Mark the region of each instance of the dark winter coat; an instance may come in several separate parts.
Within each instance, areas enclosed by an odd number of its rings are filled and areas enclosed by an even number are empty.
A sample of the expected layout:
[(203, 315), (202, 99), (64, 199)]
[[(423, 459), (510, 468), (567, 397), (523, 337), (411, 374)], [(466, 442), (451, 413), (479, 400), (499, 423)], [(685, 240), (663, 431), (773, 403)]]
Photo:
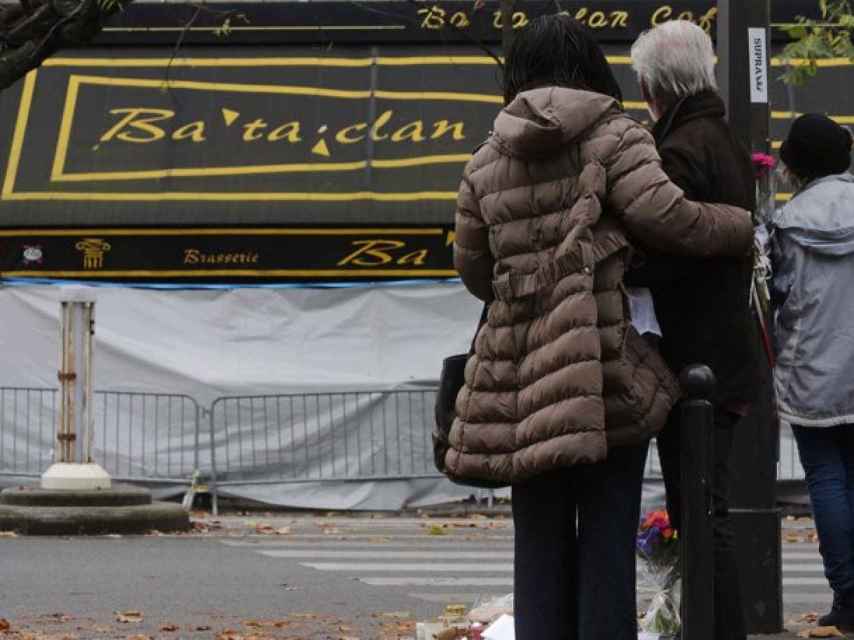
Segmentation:
[(467, 165), (459, 194), (456, 222), (455, 265), (469, 291), (490, 304), (487, 323), (478, 333), (459, 396), (445, 466), (449, 476), (512, 484), (553, 469), (604, 460), (608, 447), (644, 442), (661, 428), (679, 392), (672, 375), (657, 353), (632, 329), (623, 278), (631, 254), (624, 230), (653, 247), (696, 255), (745, 254), (752, 243), (752, 226), (746, 210), (691, 202), (664, 176), (651, 134), (638, 123), (625, 115), (613, 99), (596, 93), (549, 87), (521, 93), (497, 118), (492, 136)]
[[(639, 269), (632, 269), (626, 279), (632, 286), (647, 286), (652, 290), (657, 316), (662, 329), (661, 354), (672, 370), (677, 373), (690, 364), (705, 363), (711, 367), (718, 380), (717, 404), (741, 413), (755, 400), (758, 389), (760, 346), (755, 319), (749, 303), (752, 261), (748, 256), (736, 257), (693, 258), (650, 252)], [(724, 119), (726, 106), (716, 92), (705, 92), (680, 101), (657, 123), (653, 131), (666, 174), (693, 200), (725, 203), (751, 210), (755, 207), (755, 189), (751, 159)]]

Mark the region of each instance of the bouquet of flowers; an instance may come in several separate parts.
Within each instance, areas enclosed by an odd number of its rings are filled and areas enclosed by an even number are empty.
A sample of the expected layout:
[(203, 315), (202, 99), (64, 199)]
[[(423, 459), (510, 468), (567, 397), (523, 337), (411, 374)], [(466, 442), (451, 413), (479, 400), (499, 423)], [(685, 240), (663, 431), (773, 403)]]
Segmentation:
[(775, 184), (772, 173), (777, 161), (770, 155), (755, 152), (752, 156), (756, 182), (756, 190), (757, 210), (754, 215), (755, 233), (753, 253), (753, 275), (751, 283), (750, 303), (756, 314), (759, 330), (770, 366), (774, 367), (774, 356), (766, 320), (770, 314), (770, 294), (768, 282), (772, 276), (771, 263), (768, 254), (768, 227), (775, 210)]
[(679, 560), (679, 546), (677, 533), (671, 525), (669, 517), (665, 510), (649, 512), (642, 519), (636, 541), (637, 554), (644, 561), (643, 566), (644, 574), (655, 590), (655, 594), (640, 624), (640, 628), (645, 634), (645, 638), (665, 638), (672, 637), (680, 631), (681, 625), (680, 607), (681, 603), (681, 584), (678, 564)]

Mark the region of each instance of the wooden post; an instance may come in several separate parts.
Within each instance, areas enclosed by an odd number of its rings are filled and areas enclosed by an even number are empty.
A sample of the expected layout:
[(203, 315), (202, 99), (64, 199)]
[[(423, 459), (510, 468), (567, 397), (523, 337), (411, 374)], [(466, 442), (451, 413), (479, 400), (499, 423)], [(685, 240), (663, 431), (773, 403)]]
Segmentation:
[(680, 407), (683, 433), (681, 437), (681, 501), (680, 558), (682, 582), (682, 597), (681, 608), (683, 640), (714, 640), (715, 621), (714, 598), (714, 549), (712, 489), (714, 465), (714, 409), (710, 400), (714, 394), (715, 376), (708, 366), (694, 365), (685, 369), (679, 378), (685, 397)]

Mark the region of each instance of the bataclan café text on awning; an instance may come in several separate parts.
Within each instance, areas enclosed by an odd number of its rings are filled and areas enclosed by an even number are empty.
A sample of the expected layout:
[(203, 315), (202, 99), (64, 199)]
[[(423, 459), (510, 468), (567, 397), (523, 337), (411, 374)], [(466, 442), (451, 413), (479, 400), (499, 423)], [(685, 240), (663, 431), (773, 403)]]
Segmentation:
[[(453, 211), (462, 169), (474, 148), (484, 140), (502, 103), (498, 65), (476, 42), (495, 50), (501, 24), (495, 2), (477, 11), (467, 2), (243, 3), (221, 7), (235, 12), (224, 34), (221, 17), (201, 13), (175, 57), (172, 49), (192, 15), (191, 7), (158, 3), (134, 3), (111, 23), (94, 47), (61, 53), (0, 97), (5, 120), (0, 130), (0, 161), (5, 165), (0, 207), (0, 271), (4, 277), (223, 282), (231, 281), (352, 280), (452, 277)], [(643, 30), (660, 21), (683, 16), (713, 31), (717, 14), (712, 2), (602, 2), (558, 3), (598, 32), (626, 94), (626, 109), (643, 120), (646, 116), (627, 58), (629, 44)], [(840, 82), (850, 82), (850, 66), (823, 69), (797, 108), (853, 113), (852, 96), (839, 93)], [(557, 11), (555, 2), (520, 2), (513, 24), (520, 27), (539, 14)], [(790, 21), (814, 2), (775, 2), (776, 21)], [(772, 86), (772, 103), (786, 107), (788, 96), (779, 81)], [(789, 119), (777, 112), (773, 134), (779, 140)]]

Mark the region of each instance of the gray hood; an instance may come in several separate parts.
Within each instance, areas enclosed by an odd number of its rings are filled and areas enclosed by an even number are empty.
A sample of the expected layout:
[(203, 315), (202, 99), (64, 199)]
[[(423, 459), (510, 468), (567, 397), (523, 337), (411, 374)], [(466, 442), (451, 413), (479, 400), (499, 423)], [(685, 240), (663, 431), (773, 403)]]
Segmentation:
[(844, 256), (854, 253), (854, 176), (847, 172), (813, 181), (801, 190), (775, 217), (773, 223), (775, 227), (786, 230), (789, 238), (801, 246), (819, 254), (835, 256)]

